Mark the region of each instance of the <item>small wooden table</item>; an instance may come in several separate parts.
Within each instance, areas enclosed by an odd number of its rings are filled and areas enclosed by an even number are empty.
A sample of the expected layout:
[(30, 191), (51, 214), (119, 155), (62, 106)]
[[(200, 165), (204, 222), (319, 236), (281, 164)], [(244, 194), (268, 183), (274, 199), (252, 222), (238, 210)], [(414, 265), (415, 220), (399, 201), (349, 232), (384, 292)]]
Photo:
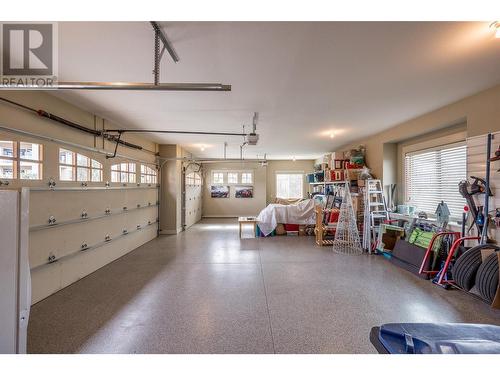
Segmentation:
[(253, 224), (254, 237), (256, 234), (257, 218), (255, 217), (240, 217), (238, 218), (239, 228), (239, 236), (241, 239), (242, 233), (242, 225), (245, 224)]

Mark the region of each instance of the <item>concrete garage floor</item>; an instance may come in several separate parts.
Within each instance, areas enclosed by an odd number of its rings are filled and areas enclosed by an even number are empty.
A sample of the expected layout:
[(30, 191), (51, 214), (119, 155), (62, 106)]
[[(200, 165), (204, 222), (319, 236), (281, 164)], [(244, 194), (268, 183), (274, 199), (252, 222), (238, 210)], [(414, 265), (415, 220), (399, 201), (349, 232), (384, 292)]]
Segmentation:
[(346, 256), (335, 254), (329, 248), (315, 247), (313, 237), (279, 237), (239, 240), (236, 219), (206, 219), (178, 236), (163, 236), (150, 242), (83, 279), (33, 306), (29, 326), (28, 351), (32, 353), (375, 353), (368, 339), (371, 326), (389, 322), (466, 322), (500, 324), (500, 313), (461, 291), (446, 291), (395, 267), (379, 256)]

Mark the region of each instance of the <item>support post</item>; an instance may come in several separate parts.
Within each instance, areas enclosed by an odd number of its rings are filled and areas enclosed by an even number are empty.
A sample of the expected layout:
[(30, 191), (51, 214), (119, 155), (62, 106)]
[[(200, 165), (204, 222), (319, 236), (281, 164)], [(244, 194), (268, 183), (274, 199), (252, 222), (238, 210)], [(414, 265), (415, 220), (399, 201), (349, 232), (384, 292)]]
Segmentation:
[(491, 153), (491, 145), (493, 137), (491, 133), (488, 133), (487, 138), (487, 155), (486, 159), (485, 188), (484, 211), (485, 222), (482, 231), (481, 237), (480, 244), (486, 244), (488, 236), (489, 212), (490, 175)]

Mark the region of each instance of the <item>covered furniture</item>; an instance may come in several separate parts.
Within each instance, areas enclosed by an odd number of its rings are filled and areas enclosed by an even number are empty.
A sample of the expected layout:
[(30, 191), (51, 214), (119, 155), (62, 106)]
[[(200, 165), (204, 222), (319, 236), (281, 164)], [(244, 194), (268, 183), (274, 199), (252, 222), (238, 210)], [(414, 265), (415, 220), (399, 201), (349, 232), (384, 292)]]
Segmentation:
[(270, 204), (260, 212), (257, 218), (259, 228), (265, 236), (269, 235), (277, 226), (279, 224), (287, 224), (310, 225), (315, 224), (315, 204), (313, 199), (307, 199), (295, 204), (284, 205), (282, 204)]

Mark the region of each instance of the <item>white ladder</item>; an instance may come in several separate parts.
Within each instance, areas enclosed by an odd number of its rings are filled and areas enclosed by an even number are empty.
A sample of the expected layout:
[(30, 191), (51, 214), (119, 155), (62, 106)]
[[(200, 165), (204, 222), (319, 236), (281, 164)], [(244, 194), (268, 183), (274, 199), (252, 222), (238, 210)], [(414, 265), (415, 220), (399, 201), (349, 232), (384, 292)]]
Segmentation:
[(363, 248), (372, 254), (372, 244), (376, 243), (377, 239), (377, 234), (381, 225), (384, 221), (389, 220), (389, 214), (388, 214), (381, 180), (372, 179), (366, 180), (365, 199), (364, 235), (363, 236)]

